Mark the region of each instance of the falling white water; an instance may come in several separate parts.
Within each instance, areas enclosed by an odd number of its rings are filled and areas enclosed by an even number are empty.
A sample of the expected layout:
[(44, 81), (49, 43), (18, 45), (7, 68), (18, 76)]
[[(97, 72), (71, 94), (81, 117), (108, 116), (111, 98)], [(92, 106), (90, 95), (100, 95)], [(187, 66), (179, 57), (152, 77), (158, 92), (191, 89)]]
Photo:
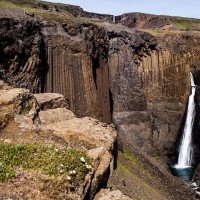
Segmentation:
[(192, 132), (194, 120), (195, 114), (195, 104), (194, 99), (196, 87), (196, 85), (195, 85), (192, 73), (190, 73), (191, 89), (192, 90), (190, 95), (189, 97), (187, 113), (185, 124), (184, 128), (182, 141), (181, 143), (180, 150), (179, 154), (177, 167), (182, 168), (186, 167), (187, 166), (191, 166), (192, 158), (192, 146), (191, 142), (192, 138)]
[(115, 23), (116, 22), (115, 17), (113, 14), (113, 23)]

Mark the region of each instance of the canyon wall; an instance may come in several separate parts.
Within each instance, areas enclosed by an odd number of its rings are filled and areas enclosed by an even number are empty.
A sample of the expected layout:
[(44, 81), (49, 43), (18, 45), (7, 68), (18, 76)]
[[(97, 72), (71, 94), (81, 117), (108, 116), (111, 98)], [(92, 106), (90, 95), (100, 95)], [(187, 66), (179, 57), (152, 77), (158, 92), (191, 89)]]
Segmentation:
[(70, 108), (79, 117), (89, 116), (94, 117), (108, 123), (114, 122), (118, 130), (118, 134), (123, 143), (125, 141), (135, 146), (151, 156), (161, 156), (167, 162), (172, 159), (176, 160), (176, 142), (179, 135), (190, 89), (189, 77), (190, 67), (196, 69), (196, 79), (200, 62), (199, 57), (199, 50), (178, 51), (169, 47), (160, 40), (147, 33), (132, 30), (127, 28), (112, 24), (104, 23), (94, 24), (83, 22), (80, 20), (69, 21), (63, 24), (56, 22), (54, 24), (44, 21), (38, 21), (29, 19), (23, 20), (18, 20), (1, 18), (1, 26), (0, 51), (4, 58), (0, 62), (0, 77), (15, 87), (23, 87), (31, 89), (32, 92), (49, 92), (60, 93), (66, 96), (69, 100)]
[(125, 38), (122, 34), (118, 34), (117, 38), (110, 37), (109, 65), (111, 89), (113, 96), (114, 107), (113, 111), (113, 120), (117, 127), (119, 135), (122, 141), (127, 141), (152, 156), (156, 156), (161, 155), (166, 162), (176, 161), (176, 143), (180, 130), (186, 107), (188, 96), (190, 92), (190, 80), (189, 76), (190, 68), (193, 59), (197, 56), (190, 53), (176, 53), (163, 46), (158, 45), (156, 39), (148, 34), (135, 32), (134, 34), (126, 34)]
[(45, 92), (54, 92), (66, 95), (69, 99), (71, 110), (75, 112), (78, 117), (85, 116), (89, 116), (94, 117), (108, 123), (112, 122), (111, 121), (110, 102), (109, 91), (108, 66), (107, 62), (108, 44), (108, 39), (107, 34), (103, 28), (90, 24), (66, 24), (66, 25), (54, 27), (44, 27), (42, 31), (43, 34), (47, 52), (47, 56), (48, 70), (45, 85)]

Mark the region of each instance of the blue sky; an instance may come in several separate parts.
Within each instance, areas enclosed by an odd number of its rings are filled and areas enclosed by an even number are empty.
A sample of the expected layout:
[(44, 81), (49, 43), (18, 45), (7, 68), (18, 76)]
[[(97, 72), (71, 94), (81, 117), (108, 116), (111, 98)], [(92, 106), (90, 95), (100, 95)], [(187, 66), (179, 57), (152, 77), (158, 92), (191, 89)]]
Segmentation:
[(196, 18), (200, 18), (200, 0), (47, 0), (50, 2), (57, 2), (81, 6), (84, 10), (92, 12), (102, 13), (109, 14), (118, 15), (129, 12), (141, 12), (154, 14), (158, 14), (175, 16), (179, 16)]

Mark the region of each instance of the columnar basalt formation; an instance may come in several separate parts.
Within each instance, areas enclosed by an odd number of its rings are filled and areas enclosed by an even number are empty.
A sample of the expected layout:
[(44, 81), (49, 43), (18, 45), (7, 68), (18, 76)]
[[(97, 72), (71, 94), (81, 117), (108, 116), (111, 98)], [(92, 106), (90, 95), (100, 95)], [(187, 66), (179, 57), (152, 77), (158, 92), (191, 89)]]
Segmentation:
[(43, 32), (47, 53), (48, 72), (47, 74), (45, 92), (54, 92), (63, 94), (68, 97), (71, 108), (76, 114), (78, 117), (85, 116), (92, 116), (105, 122), (110, 123), (111, 121), (109, 87), (107, 57), (107, 52), (108, 40), (107, 35), (104, 29), (90, 24), (79, 24), (75, 27), (68, 25), (54, 27), (47, 27), (43, 28)]
[[(1, 52), (4, 57), (1, 61), (1, 78), (5, 80), (15, 87), (23, 87), (31, 89), (32, 92), (51, 92), (60, 93), (66, 96), (69, 101), (69, 107), (79, 117), (89, 116), (94, 117), (108, 123), (113, 121), (118, 129), (119, 136), (123, 139), (127, 139), (131, 143), (151, 155), (161, 155), (166, 159), (174, 154), (174, 148), (177, 137), (185, 111), (185, 107), (190, 90), (189, 85), (189, 76), (190, 66), (199, 66), (200, 61), (198, 48), (191, 49), (187, 35), (166, 35), (166, 37), (155, 37), (147, 33), (132, 30), (115, 24), (103, 23), (99, 22), (95, 24), (75, 19), (67, 19), (65, 23), (57, 21), (53, 24), (46, 21), (32, 19), (30, 16), (26, 20), (23, 17), (18, 20), (1, 18), (2, 36), (0, 39), (1, 45)], [(199, 41), (198, 35), (195, 35), (195, 41)], [(185, 40), (183, 44), (179, 41)]]
[(157, 102), (161, 101), (176, 102), (181, 102), (185, 103), (187, 99), (190, 90), (189, 79), (190, 66), (187, 62), (187, 59), (182, 56), (174, 54), (168, 50), (164, 49), (158, 51), (155, 50), (151, 52), (149, 56), (148, 55), (142, 58), (142, 60), (139, 66), (140, 76), (142, 80), (145, 93), (148, 102)]
[(127, 140), (134, 145), (153, 156), (162, 155), (163, 159), (169, 163), (171, 159), (175, 159), (176, 145), (177, 138), (179, 134), (186, 107), (188, 96), (190, 92), (190, 83), (189, 74), (191, 66), (195, 63), (198, 65), (198, 50), (178, 51), (171, 50), (164, 45), (160, 45), (154, 38), (147, 34), (135, 32), (129, 35), (129, 33), (124, 37), (122, 32), (113, 34), (112, 32), (109, 32), (110, 39), (109, 66), (111, 89), (113, 96), (113, 103), (114, 107), (113, 120), (117, 127), (120, 138)]

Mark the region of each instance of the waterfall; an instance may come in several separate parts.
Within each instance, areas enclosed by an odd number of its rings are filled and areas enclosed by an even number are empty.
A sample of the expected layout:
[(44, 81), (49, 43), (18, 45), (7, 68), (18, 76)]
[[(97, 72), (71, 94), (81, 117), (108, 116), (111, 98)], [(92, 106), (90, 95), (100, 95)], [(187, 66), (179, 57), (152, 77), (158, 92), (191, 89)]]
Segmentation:
[(195, 85), (192, 73), (190, 73), (191, 89), (191, 93), (189, 97), (188, 103), (188, 107), (187, 112), (186, 119), (183, 132), (183, 135), (180, 148), (178, 160), (176, 167), (181, 168), (188, 167), (186, 166), (191, 166), (192, 158), (193, 154), (192, 149), (192, 132), (195, 115), (195, 103), (194, 99), (196, 87), (196, 85)]
[(115, 17), (113, 14), (113, 23), (115, 23), (116, 22)]

